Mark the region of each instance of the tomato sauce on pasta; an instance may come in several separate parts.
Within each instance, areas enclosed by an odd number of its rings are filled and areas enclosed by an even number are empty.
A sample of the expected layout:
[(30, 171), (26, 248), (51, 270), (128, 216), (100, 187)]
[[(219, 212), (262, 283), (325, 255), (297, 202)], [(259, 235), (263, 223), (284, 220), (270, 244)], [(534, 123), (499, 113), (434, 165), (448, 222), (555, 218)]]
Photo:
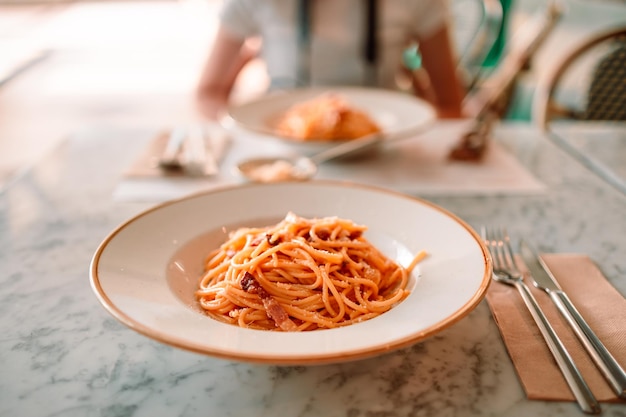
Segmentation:
[(381, 128), (366, 112), (355, 107), (339, 94), (326, 93), (312, 99), (294, 105), (281, 116), (276, 126), (277, 132), (282, 135), (299, 141), (320, 140), (324, 141), (341, 140), (350, 140), (381, 132)]
[(200, 305), (207, 314), (218, 320), (243, 327), (267, 330), (300, 331), (331, 328), (348, 325), (375, 317), (389, 310), (408, 295), (407, 285), (410, 271), (426, 254), (419, 253), (406, 269), (385, 256), (364, 237), (366, 227), (345, 219), (334, 217), (308, 219), (289, 213), (283, 220), (274, 225), (257, 228), (240, 228), (230, 233), (227, 241), (206, 257), (204, 272), (195, 295)]

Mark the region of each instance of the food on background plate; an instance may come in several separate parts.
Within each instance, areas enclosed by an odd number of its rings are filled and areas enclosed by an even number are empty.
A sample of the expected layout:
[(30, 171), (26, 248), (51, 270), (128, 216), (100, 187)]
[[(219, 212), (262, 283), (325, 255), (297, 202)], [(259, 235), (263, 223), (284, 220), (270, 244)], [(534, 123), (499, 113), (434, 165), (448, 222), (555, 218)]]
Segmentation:
[(247, 328), (267, 330), (300, 331), (330, 328), (349, 325), (373, 318), (389, 310), (408, 296), (407, 286), (409, 275), (417, 263), (426, 255), (421, 251), (407, 267), (401, 266), (384, 255), (362, 235), (368, 229), (349, 220), (333, 217), (307, 219), (288, 212), (286, 217), (276, 224), (257, 228), (240, 228), (230, 233), (227, 241), (206, 257), (204, 272), (195, 296), (208, 315), (220, 321)]
[(247, 171), (248, 176), (255, 181), (260, 182), (267, 183), (293, 180), (297, 179), (294, 175), (294, 167), (292, 163), (284, 160), (278, 160), (271, 163), (258, 165), (252, 168)]
[(380, 126), (364, 111), (356, 107), (339, 94), (325, 93), (314, 98), (294, 105), (281, 115), (276, 125), (277, 132), (282, 136), (301, 141), (320, 140), (324, 141), (356, 139), (367, 135), (382, 132)]

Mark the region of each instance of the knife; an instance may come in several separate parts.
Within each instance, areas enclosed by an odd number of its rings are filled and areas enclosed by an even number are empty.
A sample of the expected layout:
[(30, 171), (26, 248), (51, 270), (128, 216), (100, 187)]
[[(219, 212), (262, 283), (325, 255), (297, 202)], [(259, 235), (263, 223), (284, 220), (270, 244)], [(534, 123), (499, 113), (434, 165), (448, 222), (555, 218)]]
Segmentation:
[(181, 162), (179, 156), (186, 134), (185, 130), (178, 128), (174, 128), (170, 133), (165, 149), (159, 160), (159, 166), (164, 169), (168, 170), (181, 169)]
[(531, 274), (532, 281), (536, 287), (546, 292), (554, 302), (560, 312), (568, 322), (596, 365), (604, 376), (615, 393), (621, 398), (626, 399), (626, 373), (600, 340), (583, 318), (559, 284), (547, 265), (541, 258), (536, 250), (527, 241), (521, 240), (520, 245), (520, 253)]
[(201, 125), (194, 125), (189, 127), (186, 152), (186, 162), (185, 169), (186, 173), (192, 176), (214, 175), (217, 171), (216, 162), (210, 149), (208, 149), (204, 130)]

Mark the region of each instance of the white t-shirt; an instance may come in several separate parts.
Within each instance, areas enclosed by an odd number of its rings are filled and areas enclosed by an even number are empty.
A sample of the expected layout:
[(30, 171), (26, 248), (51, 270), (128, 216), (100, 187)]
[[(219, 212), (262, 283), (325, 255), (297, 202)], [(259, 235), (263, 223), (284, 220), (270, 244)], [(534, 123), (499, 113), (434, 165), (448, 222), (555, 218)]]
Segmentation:
[[(312, 0), (309, 61), (309, 85), (368, 85), (366, 71), (367, 67), (363, 52), (366, 27), (366, 9), (364, 0)], [(301, 57), (298, 36), (298, 2), (294, 0), (226, 0), (220, 15), (223, 27), (232, 34), (243, 39), (258, 36), (262, 38), (261, 58), (265, 61), (272, 88), (290, 88), (298, 85), (298, 68)], [(402, 53), (410, 41), (431, 35), (448, 21), (449, 11), (447, 0), (379, 0), (377, 40), (378, 44), (376, 78), (376, 86), (395, 89), (395, 76), (402, 62)]]

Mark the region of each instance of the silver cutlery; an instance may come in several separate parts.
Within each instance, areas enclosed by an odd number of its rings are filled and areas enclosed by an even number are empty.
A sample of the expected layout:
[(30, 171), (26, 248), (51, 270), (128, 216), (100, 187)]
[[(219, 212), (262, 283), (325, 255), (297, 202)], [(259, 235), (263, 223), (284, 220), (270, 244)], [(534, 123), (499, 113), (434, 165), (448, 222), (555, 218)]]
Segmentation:
[(513, 286), (517, 289), (539, 329), (579, 406), (587, 414), (597, 414), (601, 412), (600, 405), (588, 386), (567, 350), (553, 328), (526, 284), (520, 271), (516, 264), (510, 244), (510, 237), (504, 228), (491, 229), (486, 227), (482, 231), (483, 239), (491, 255), (493, 263), (493, 276), (495, 280)]
[(533, 246), (523, 239), (520, 244), (520, 253), (531, 274), (534, 285), (546, 292), (574, 331), (574, 332), (614, 391), (620, 398), (626, 398), (626, 373), (584, 319), (565, 292), (564, 292), (549, 268), (541, 258)]
[(226, 153), (227, 149), (230, 145), (231, 139), (229, 132), (223, 127), (216, 123), (212, 123), (204, 126), (205, 135), (208, 139), (207, 148), (208, 149), (207, 156), (208, 160), (205, 169), (205, 175), (214, 175), (219, 173), (219, 164), (221, 159)]
[[(185, 164), (184, 168), (187, 173), (193, 176), (200, 176), (205, 174), (207, 168), (213, 172), (217, 170), (215, 159), (208, 152), (204, 131), (201, 125), (194, 125), (189, 128), (187, 138), (185, 150)], [(206, 167), (208, 162), (211, 166)]]
[(223, 128), (211, 125), (206, 126), (199, 124), (184, 128), (180, 127), (171, 130), (168, 141), (158, 163), (160, 168), (169, 171), (181, 171), (191, 176), (206, 176), (219, 174), (218, 157), (224, 153), (229, 141), (229, 136)]
[(181, 128), (176, 128), (171, 131), (165, 148), (159, 160), (159, 167), (166, 170), (174, 170), (182, 168), (182, 163), (180, 158), (182, 149), (186, 136), (185, 130)]

